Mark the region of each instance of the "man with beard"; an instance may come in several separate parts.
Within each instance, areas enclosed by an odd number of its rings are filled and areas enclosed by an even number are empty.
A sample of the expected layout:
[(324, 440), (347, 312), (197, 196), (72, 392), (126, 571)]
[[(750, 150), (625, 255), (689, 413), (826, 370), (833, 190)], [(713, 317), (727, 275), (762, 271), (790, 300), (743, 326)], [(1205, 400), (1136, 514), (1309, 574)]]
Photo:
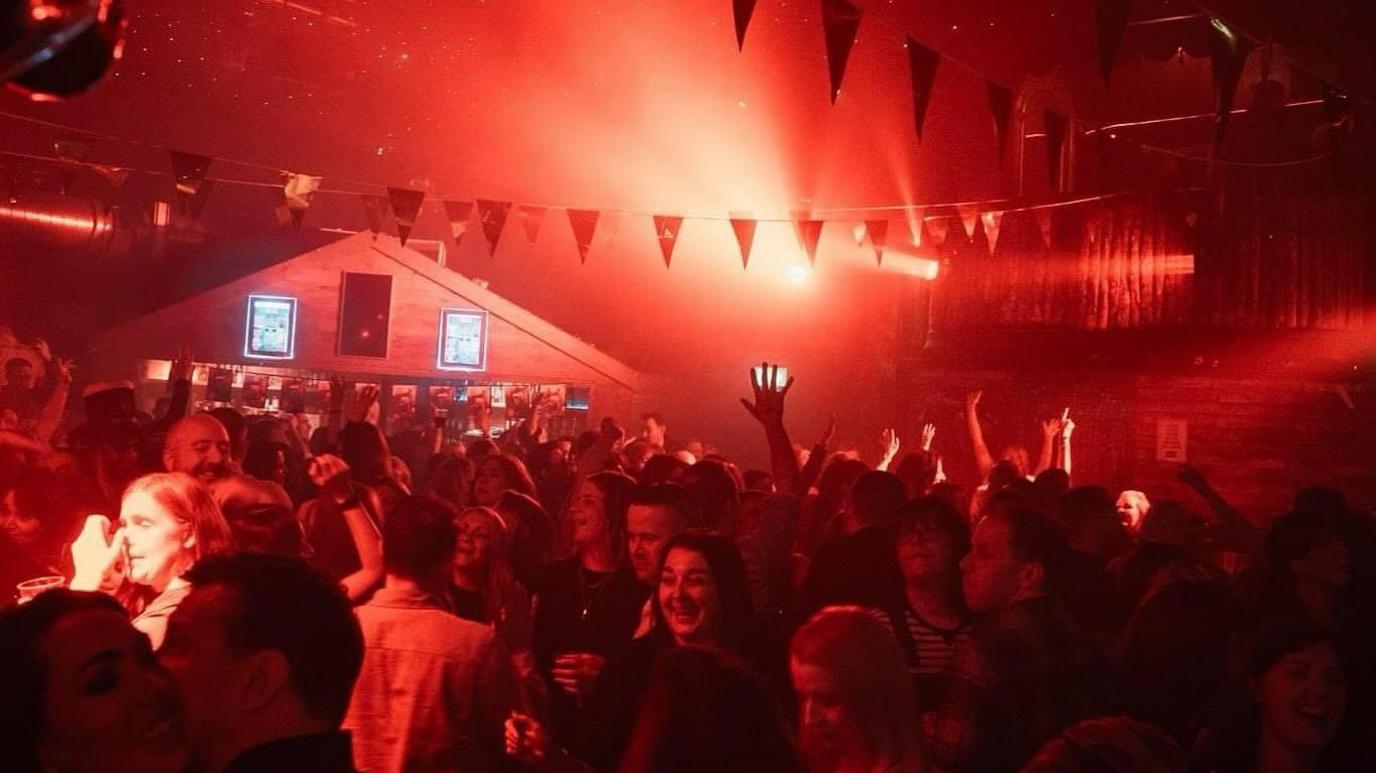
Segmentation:
[(211, 415), (197, 414), (178, 421), (168, 432), (163, 449), (163, 463), (168, 471), (189, 473), (209, 487), (217, 503), (222, 507), (274, 504), (291, 507), (291, 500), (280, 485), (245, 476), (236, 470), (231, 460), (229, 435), (222, 424)]

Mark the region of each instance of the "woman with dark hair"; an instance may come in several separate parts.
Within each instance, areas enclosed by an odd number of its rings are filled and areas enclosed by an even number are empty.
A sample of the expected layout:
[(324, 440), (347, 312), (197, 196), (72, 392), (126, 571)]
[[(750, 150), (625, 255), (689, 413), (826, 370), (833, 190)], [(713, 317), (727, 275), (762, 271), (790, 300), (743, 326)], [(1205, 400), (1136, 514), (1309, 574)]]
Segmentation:
[(696, 773), (700, 771), (763, 771), (790, 773), (802, 771), (795, 747), (775, 701), (759, 677), (740, 660), (720, 649), (691, 645), (672, 648), (660, 658), (636, 720), (630, 745), (620, 764), (619, 773)]
[(888, 626), (871, 610), (855, 607), (828, 607), (818, 613), (795, 633), (790, 650), (790, 670), (798, 703), (800, 744), (809, 773), (861, 771), (917, 772), (926, 769), (919, 748), (921, 725), (903, 657)]
[(470, 506), (475, 470), (472, 461), (463, 456), (444, 455), (429, 478), (428, 487), (429, 494), (460, 509)]
[(738, 530), (741, 485), (738, 480), (738, 474), (733, 474), (733, 467), (718, 459), (704, 459), (688, 469), (680, 482), (689, 490), (696, 506), (695, 510), (700, 521), (691, 525), (701, 528), (717, 529), (734, 536)]
[(1370, 755), (1345, 753), (1341, 743), (1334, 744), (1343, 727), (1348, 701), (1347, 668), (1332, 637), (1314, 626), (1278, 628), (1259, 641), (1252, 653), (1241, 684), (1235, 687), (1220, 706), (1211, 725), (1201, 733), (1194, 747), (1192, 769), (1225, 773), (1233, 771), (1260, 771), (1264, 773), (1299, 773), (1369, 769)]
[[(763, 661), (744, 562), (730, 538), (718, 532), (690, 529), (671, 538), (665, 546), (656, 591), (652, 596), (652, 612), (656, 622), (650, 633), (632, 642), (619, 657), (610, 659), (596, 680), (589, 703), (590, 735), (578, 743), (563, 745), (597, 770), (614, 770), (628, 744), (637, 709), (648, 686), (656, 659), (667, 651), (684, 646), (708, 646), (726, 650), (751, 663)], [(528, 717), (516, 717), (513, 727), (529, 729), (533, 720)]]
[(939, 705), (944, 692), (943, 677), (955, 650), (970, 638), (971, 620), (962, 596), (960, 562), (970, 550), (970, 531), (965, 519), (945, 501), (929, 496), (909, 501), (899, 508), (896, 550), (898, 564), (904, 580), (901, 598), (895, 599), (886, 611), (903, 652), (919, 695), (926, 705)]
[(155, 661), (147, 637), (132, 627), (119, 603), (107, 595), (58, 589), (44, 592), (27, 604), (0, 612), (0, 769), (10, 773), (42, 773), (49, 770), (76, 773), (180, 773), (190, 762), (177, 685), (169, 673)]
[(546, 567), (553, 562), (556, 538), (553, 519), (535, 498), (512, 490), (506, 490), (498, 501), (496, 509), (510, 530), (511, 554), (511, 563), (517, 579), (526, 587), (533, 587)]
[(536, 493), (534, 484), (522, 461), (518, 457), (504, 453), (491, 453), (484, 458), (477, 465), (473, 482), (472, 504), (487, 507), (495, 507), (503, 494), (510, 489), (533, 498)]
[(135, 627), (147, 634), (155, 650), (161, 645), (168, 618), (190, 591), (190, 586), (182, 577), (200, 558), (232, 551), (233, 542), (230, 527), (208, 490), (196, 479), (185, 473), (152, 473), (135, 480), (126, 491), (121, 503), (120, 526), (110, 534), (110, 523), (103, 515), (91, 515), (71, 549), (75, 571), (69, 586), (74, 590), (110, 592), (124, 602)]
[(578, 481), (564, 517), (571, 530), (573, 556), (549, 565), (535, 589), (536, 601), (533, 640), (537, 669), (546, 680), (551, 699), (550, 728), (557, 742), (577, 749), (589, 733), (584, 701), (604, 663), (619, 656), (632, 640), (647, 593), (627, 563), (626, 516), (632, 479), (617, 472), (599, 472)]
[(380, 501), (382, 517), (402, 498), (411, 493), (397, 481), (393, 475), (392, 458), (385, 436), (377, 426), (367, 422), (349, 421), (339, 433), (340, 456), (348, 466), (354, 482), (370, 489)]

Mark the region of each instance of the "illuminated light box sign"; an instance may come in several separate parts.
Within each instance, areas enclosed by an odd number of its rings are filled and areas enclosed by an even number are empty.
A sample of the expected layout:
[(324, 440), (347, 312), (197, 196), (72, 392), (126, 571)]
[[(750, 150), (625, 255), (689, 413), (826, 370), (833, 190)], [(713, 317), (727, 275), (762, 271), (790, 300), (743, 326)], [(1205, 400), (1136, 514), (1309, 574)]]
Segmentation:
[(293, 297), (250, 295), (248, 301), (244, 356), (252, 358), (288, 360), (294, 358), (294, 343), (297, 319), (297, 299)]
[[(767, 372), (763, 366), (753, 366), (754, 379), (763, 387), (773, 386), (774, 388), (781, 389), (787, 385), (789, 376), (789, 372), (787, 366), (777, 366), (777, 373), (774, 373), (774, 368), (772, 365)], [(774, 382), (770, 385), (769, 378), (772, 374), (774, 377)]]
[(488, 312), (480, 310), (443, 309), (440, 319), (438, 368), (444, 370), (469, 371), (484, 371), (487, 366), (487, 356), (489, 321)]

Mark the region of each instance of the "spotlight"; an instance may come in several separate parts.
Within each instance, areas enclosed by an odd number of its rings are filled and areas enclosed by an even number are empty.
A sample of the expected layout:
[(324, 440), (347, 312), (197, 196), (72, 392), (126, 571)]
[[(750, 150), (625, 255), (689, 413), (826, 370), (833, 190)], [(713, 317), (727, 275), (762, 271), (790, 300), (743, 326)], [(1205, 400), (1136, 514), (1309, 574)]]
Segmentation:
[(57, 101), (83, 92), (99, 81), (122, 52), (126, 21), (120, 0), (0, 0), (0, 83), (34, 101)]

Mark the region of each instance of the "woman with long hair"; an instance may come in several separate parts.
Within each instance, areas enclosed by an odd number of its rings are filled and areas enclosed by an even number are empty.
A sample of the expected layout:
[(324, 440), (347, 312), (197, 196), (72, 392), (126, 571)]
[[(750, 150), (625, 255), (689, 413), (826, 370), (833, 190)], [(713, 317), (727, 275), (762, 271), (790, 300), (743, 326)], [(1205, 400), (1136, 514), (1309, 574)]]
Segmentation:
[(153, 656), (146, 637), (132, 627), (122, 606), (108, 595), (57, 589), (41, 593), (29, 603), (0, 612), (0, 769), (12, 773), (43, 773), (50, 770), (72, 773), (179, 773), (186, 770), (190, 759), (177, 684)]
[(584, 704), (593, 683), (605, 662), (618, 657), (632, 641), (647, 593), (628, 564), (626, 533), (626, 516), (633, 479), (616, 472), (598, 472), (578, 481), (564, 518), (571, 528), (573, 556), (549, 565), (537, 587), (533, 642), (537, 667), (546, 680), (551, 699), (550, 728), (556, 740), (566, 745), (574, 745), (589, 732)]
[[(655, 624), (650, 633), (634, 641), (617, 657), (608, 661), (597, 678), (588, 706), (588, 734), (563, 747), (597, 770), (614, 770), (631, 740), (631, 732), (658, 659), (671, 650), (690, 646), (723, 649), (744, 661), (759, 664), (763, 659), (745, 565), (732, 539), (718, 532), (691, 528), (671, 538), (665, 546), (652, 603)], [(526, 741), (544, 736), (543, 730), (528, 716), (517, 716), (509, 723), (512, 753), (541, 759), (548, 756), (548, 751)]]
[(209, 492), (198, 480), (184, 473), (153, 473), (134, 480), (123, 495), (118, 529), (107, 537), (111, 525), (103, 515), (90, 516), (71, 550), (76, 571), (69, 586), (75, 590), (106, 590), (122, 600), (133, 619), (133, 625), (148, 635), (155, 650), (162, 643), (168, 618), (191, 589), (182, 577), (200, 558), (232, 550), (231, 529)]
[(472, 504), (487, 507), (495, 507), (505, 491), (514, 490), (522, 494), (533, 497), (536, 493), (534, 484), (523, 463), (518, 457), (504, 453), (493, 453), (488, 455), (477, 465), (473, 482)]
[(839, 771), (922, 771), (925, 767), (919, 749), (920, 721), (906, 663), (891, 630), (874, 612), (858, 607), (826, 607), (800, 628), (791, 643), (790, 671), (798, 703), (800, 743), (806, 767), (812, 773)]

